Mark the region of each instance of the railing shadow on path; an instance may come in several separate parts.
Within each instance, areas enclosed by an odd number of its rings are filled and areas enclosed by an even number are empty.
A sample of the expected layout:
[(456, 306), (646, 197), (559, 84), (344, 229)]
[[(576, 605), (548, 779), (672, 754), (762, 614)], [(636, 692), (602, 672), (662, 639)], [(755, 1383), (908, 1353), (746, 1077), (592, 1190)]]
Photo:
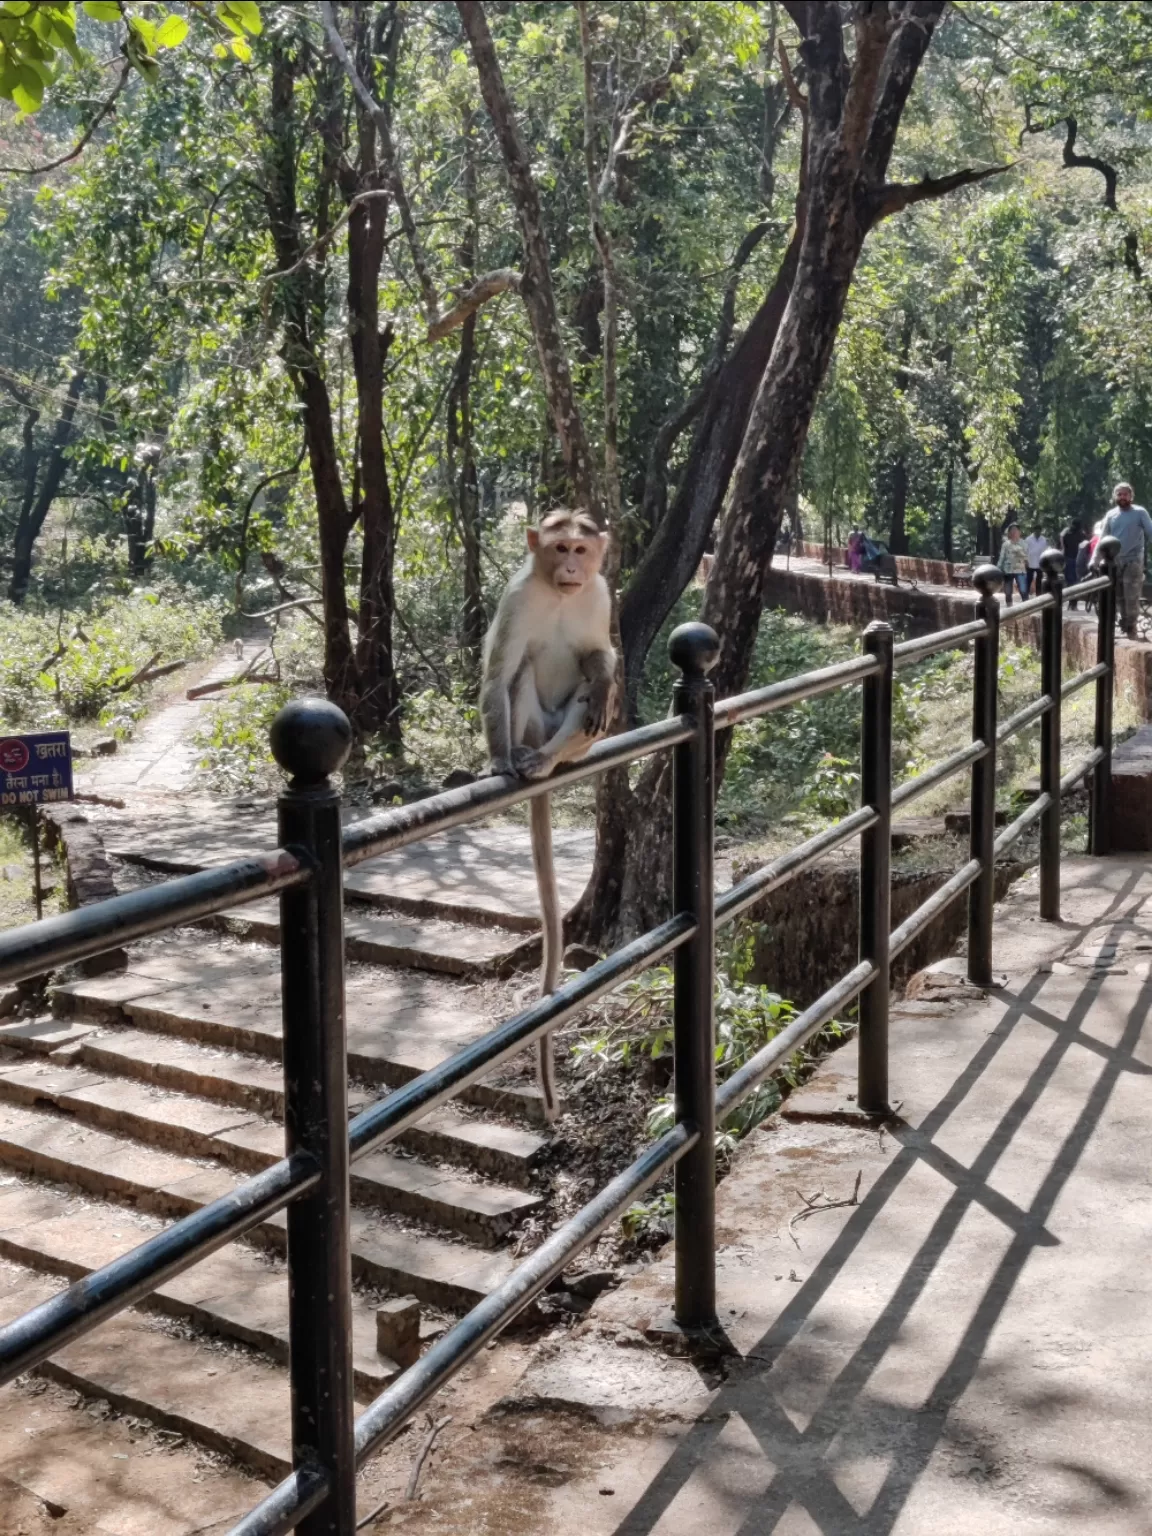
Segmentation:
[[(1152, 1067), (1133, 1054), (1152, 1011), (1152, 977), (1141, 984), (1117, 1043), (1110, 1047), (1083, 1029), (1106, 980), (1086, 978), (1064, 1019), (1039, 1006), (1036, 999), (1049, 977), (1042, 973), (996, 992), (1006, 1005), (1003, 1015), (939, 1101), (916, 1126), (894, 1115), (884, 1127), (900, 1147), (774, 1324), (737, 1361), (736, 1378), (719, 1391), (615, 1530), (613, 1536), (650, 1536), (694, 1475), (707, 1464), (731, 1414), (741, 1417), (774, 1471), (766, 1487), (751, 1497), (737, 1536), (768, 1536), (793, 1507), (802, 1508), (823, 1536), (889, 1536), (985, 1357), (986, 1349), (1035, 1248), (1059, 1245), (1046, 1224), (1125, 1073), (1152, 1076)], [(804, 1428), (796, 1428), (771, 1374), (837, 1281), (848, 1278), (849, 1265), (907, 1179), (921, 1163), (955, 1186), (861, 1341), (836, 1374)], [(1009, 1242), (979, 1296), (951, 1358), (922, 1402), (906, 1409), (868, 1397), (869, 1384), (905, 1327), (972, 1206), (979, 1205), (1008, 1229)], [(1095, 1054), (1102, 1068), (1026, 1208), (991, 1187), (989, 1180), (1072, 1048), (1080, 1046)], [(1053, 1037), (1010, 1105), (992, 1125), (977, 1155), (966, 1165), (937, 1146), (935, 1138), (991, 1071), (1014, 1032), (1025, 1022), (1040, 1023)], [(860, 1513), (837, 1485), (829, 1455), (835, 1445), (835, 1464), (851, 1461), (855, 1449), (875, 1455), (878, 1442), (888, 1446), (889, 1470), (866, 1512)], [(1130, 917), (1116, 913), (1139, 881), (1133, 874), (1105, 913), (1081, 930), (1081, 936), (1109, 924), (1112, 939), (1131, 927)], [(1086, 1464), (1077, 1470), (1115, 1500), (1125, 1501), (1125, 1489), (1109, 1485)], [(728, 1514), (739, 1498), (727, 1489)], [(862, 1434), (860, 1447), (853, 1446), (853, 1430)]]

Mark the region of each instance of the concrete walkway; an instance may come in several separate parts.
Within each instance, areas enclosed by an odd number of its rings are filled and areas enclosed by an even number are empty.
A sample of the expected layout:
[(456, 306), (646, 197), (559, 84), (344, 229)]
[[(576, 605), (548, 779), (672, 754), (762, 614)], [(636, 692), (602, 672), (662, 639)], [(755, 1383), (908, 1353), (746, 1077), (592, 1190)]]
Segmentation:
[[(961, 983), (962, 963), (947, 962), (927, 973), (892, 1022), (892, 1118), (880, 1129), (855, 1115), (853, 1048), (831, 1056), (783, 1115), (754, 1134), (719, 1193), (719, 1299), (733, 1355), (710, 1370), (664, 1354), (646, 1342), (644, 1332), (668, 1310), (671, 1261), (653, 1264), (600, 1302), (578, 1331), (555, 1341), (440, 1486), (425, 1493), (441, 1529), (619, 1536), (890, 1536), (1121, 1536), (1151, 1532), (1152, 1298), (1152, 1020), (1152, 860), (1069, 860), (1061, 925), (1038, 922), (1035, 880), (1021, 882), (998, 913), (996, 961), (1006, 984), (985, 997)], [(548, 1481), (514, 1465), (530, 1446)], [(492, 1522), (498, 1509), (521, 1508), (526, 1518)]]

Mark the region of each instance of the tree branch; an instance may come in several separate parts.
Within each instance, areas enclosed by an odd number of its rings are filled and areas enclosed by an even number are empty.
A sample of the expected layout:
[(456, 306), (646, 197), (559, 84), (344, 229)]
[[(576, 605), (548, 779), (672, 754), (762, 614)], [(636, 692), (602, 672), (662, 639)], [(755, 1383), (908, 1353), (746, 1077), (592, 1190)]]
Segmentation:
[(384, 169), (411, 255), (429, 325), (434, 326), (439, 318), (439, 300), (419, 238), (404, 184), (392, 134), (389, 114), (375, 98), (362, 79), (340, 35), (330, 0), (321, 0), (320, 13), (322, 23), (330, 49), (344, 71), (363, 110), (369, 114), (376, 126), (384, 163)]
[(100, 106), (74, 146), (70, 151), (43, 165), (26, 167), (12, 166), (0, 166), (0, 174), (39, 175), (54, 170), (78, 157), (91, 139), (96, 129), (113, 109), (130, 76), (133, 66), (129, 61), (125, 61), (118, 79), (112, 91)]
[(602, 524), (604, 517), (591, 452), (572, 382), (552, 280), (549, 246), (538, 191), (480, 0), (457, 0), (457, 9), (469, 41), (484, 101), (497, 137), (521, 227), (525, 258), (521, 292), (534, 334), (549, 412), (563, 451), (566, 469), (576, 500)]
[(976, 184), (995, 176), (1007, 173), (1014, 167), (1014, 161), (1004, 165), (981, 169), (965, 168), (940, 178), (925, 177), (917, 183), (891, 183), (883, 185), (878, 195), (874, 223), (894, 214), (913, 204), (944, 196), (960, 188)]
[(462, 293), (453, 309), (438, 319), (427, 331), (426, 342), (438, 341), (462, 325), (465, 320), (491, 299), (506, 292), (521, 292), (521, 274), (514, 269), (506, 268), (492, 271), (477, 278), (472, 285)]
[(1045, 132), (1062, 123), (1066, 129), (1066, 137), (1062, 152), (1062, 162), (1065, 168), (1086, 168), (1095, 170), (1104, 177), (1105, 187), (1103, 200), (1104, 206), (1113, 212), (1118, 211), (1117, 199), (1118, 171), (1113, 165), (1096, 156), (1077, 153), (1075, 148), (1078, 132), (1078, 121), (1073, 114), (1041, 124), (1034, 124), (1031, 120), (1031, 103), (1025, 103), (1025, 124), (1020, 136), (1022, 141), (1024, 134)]

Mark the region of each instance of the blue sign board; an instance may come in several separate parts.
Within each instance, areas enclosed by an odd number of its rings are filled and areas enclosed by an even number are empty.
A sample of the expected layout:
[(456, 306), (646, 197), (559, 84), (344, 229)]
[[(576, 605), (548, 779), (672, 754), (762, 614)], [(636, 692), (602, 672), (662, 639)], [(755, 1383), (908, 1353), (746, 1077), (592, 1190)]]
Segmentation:
[(0, 738), (0, 813), (43, 803), (71, 800), (73, 795), (72, 762), (70, 735), (65, 731), (52, 731)]

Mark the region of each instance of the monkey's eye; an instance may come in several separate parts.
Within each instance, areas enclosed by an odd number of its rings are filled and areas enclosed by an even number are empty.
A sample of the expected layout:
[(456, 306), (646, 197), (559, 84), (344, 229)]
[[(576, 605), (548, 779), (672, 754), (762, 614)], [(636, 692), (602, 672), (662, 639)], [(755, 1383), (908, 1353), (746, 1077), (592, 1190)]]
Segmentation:
[(565, 544), (556, 544), (557, 553), (563, 555), (569, 553), (569, 547)]
[(578, 555), (582, 555), (586, 553), (586, 546), (582, 545), (579, 545), (575, 547), (574, 553)]

